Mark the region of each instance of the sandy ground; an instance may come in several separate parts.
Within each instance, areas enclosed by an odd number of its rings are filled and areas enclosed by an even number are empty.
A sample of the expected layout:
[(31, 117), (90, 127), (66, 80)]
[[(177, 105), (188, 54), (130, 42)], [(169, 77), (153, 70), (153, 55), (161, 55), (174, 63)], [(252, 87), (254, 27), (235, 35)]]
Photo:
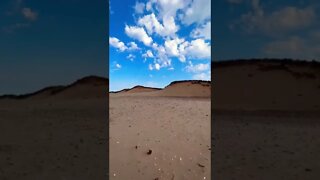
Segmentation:
[(70, 180), (106, 179), (107, 175), (107, 165), (108, 155), (106, 151), (107, 147), (107, 127), (106, 98), (102, 98), (62, 100), (56, 101), (55, 98), (43, 100), (0, 100), (0, 179), (3, 180)]
[(213, 147), (212, 164), (213, 168), (212, 177), (217, 180), (318, 180), (320, 176), (320, 138), (320, 88), (320, 68), (309, 63), (302, 64), (278, 61), (270, 62), (242, 62), (229, 62), (224, 65), (213, 64), (213, 104), (212, 123)]
[(110, 162), (110, 178), (123, 180), (136, 179), (142, 180), (147, 179), (159, 180), (164, 179), (172, 180), (187, 179), (210, 179), (211, 174), (210, 165), (211, 158), (210, 125), (210, 107), (211, 103), (210, 98), (164, 97), (150, 96), (146, 96), (142, 92), (138, 95), (110, 94)]
[(213, 168), (213, 179), (220, 180), (228, 179), (241, 180), (271, 180), (315, 180), (319, 179), (320, 167), (320, 139), (318, 138), (320, 135), (320, 123), (319, 121), (320, 113), (310, 116), (310, 113), (298, 113), (294, 114), (290, 112), (282, 113), (267, 112), (261, 113), (235, 113), (229, 112), (217, 113), (213, 113), (213, 160), (212, 164)]

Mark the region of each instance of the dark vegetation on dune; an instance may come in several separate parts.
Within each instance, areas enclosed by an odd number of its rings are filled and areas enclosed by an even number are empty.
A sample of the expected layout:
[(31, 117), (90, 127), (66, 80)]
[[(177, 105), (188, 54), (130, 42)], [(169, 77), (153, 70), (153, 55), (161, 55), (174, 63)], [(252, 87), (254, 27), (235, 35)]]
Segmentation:
[(123, 90), (117, 91), (112, 91), (109, 93), (117, 93), (126, 92), (136, 89), (144, 89), (157, 90), (161, 90), (161, 88), (145, 87), (147, 86), (136, 85), (138, 86), (135, 86), (131, 88), (121, 89)]
[(175, 81), (171, 82), (167, 87), (166, 85), (166, 88), (174, 85), (182, 83), (186, 83), (190, 82), (192, 84), (199, 84), (203, 86), (209, 86), (211, 85), (211, 81), (195, 80), (183, 80), (181, 81)]
[[(309, 68), (318, 71), (320, 71), (320, 62), (315, 60), (309, 61), (304, 60), (284, 59), (269, 59), (265, 58), (267, 59), (240, 59), (234, 60), (216, 61), (212, 62), (211, 65), (213, 72), (215, 68), (223, 68), (235, 66), (240, 66), (253, 65), (258, 66), (258, 70), (262, 72), (276, 71), (277, 70), (283, 71), (289, 73), (293, 76), (298, 79), (301, 78), (316, 79), (316, 76), (312, 71), (308, 72), (298, 72), (291, 69), (293, 67)], [(253, 77), (249, 73), (248, 77)]]
[(81, 79), (80, 79), (69, 85), (63, 86), (55, 86), (47, 87), (33, 93), (26, 94), (20, 95), (4, 95), (0, 96), (0, 99), (15, 99), (19, 100), (20, 99), (24, 99), (40, 94), (44, 93), (48, 93), (50, 95), (55, 95), (60, 93), (70, 88), (74, 87), (78, 85), (87, 85), (85, 84), (96, 86), (104, 86), (108, 87), (108, 82), (110, 81), (106, 78), (97, 76), (88, 76)]
[(224, 67), (238, 65), (258, 64), (278, 64), (280, 68), (281, 67), (285, 67), (285, 65), (306, 66), (311, 67), (315, 67), (320, 68), (320, 61), (313, 60), (311, 61), (295, 59), (289, 59), (287, 58), (283, 59), (267, 58), (261, 59), (254, 58), (250, 59), (238, 59), (218, 61), (212, 61), (211, 66), (212, 68), (219, 67)]
[(183, 83), (187, 83), (190, 82), (192, 84), (199, 84), (203, 86), (210, 86), (211, 81), (194, 80), (183, 80), (179, 81), (174, 81), (172, 82), (164, 88), (159, 88), (147, 87), (139, 85), (132, 87), (134, 88), (129, 88), (118, 91), (113, 91), (109, 93), (116, 93), (127, 92), (138, 88), (145, 89), (162, 90), (168, 87), (179, 84)]

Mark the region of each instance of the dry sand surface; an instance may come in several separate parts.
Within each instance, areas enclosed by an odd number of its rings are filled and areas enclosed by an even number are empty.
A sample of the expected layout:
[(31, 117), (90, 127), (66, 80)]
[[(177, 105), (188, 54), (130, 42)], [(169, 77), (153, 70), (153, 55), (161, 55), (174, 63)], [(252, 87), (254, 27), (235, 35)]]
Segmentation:
[(107, 100), (106, 96), (107, 92), (107, 81), (102, 79), (91, 77), (78, 82), (69, 87), (57, 90), (57, 88), (51, 88), (21, 99), (0, 98), (0, 180), (74, 180), (107, 179), (107, 167), (108, 153), (106, 152), (107, 146)]
[(213, 130), (213, 155), (212, 159), (213, 173), (213, 179), (220, 180), (246, 180), (250, 179), (257, 180), (294, 180), (317, 180), (320, 176), (320, 138), (320, 88), (320, 64), (278, 61), (240, 61), (212, 64), (213, 78)]
[(210, 86), (208, 82), (180, 82), (170, 85), (162, 90), (156, 90), (148, 92), (137, 92), (133, 93), (123, 92), (110, 94), (110, 136), (109, 140), (110, 152), (110, 175), (111, 179), (129, 180), (132, 179), (148, 179), (157, 180), (166, 179), (171, 180), (188, 179), (192, 180), (197, 179), (210, 179), (211, 174), (210, 169), (211, 156), (210, 127)]

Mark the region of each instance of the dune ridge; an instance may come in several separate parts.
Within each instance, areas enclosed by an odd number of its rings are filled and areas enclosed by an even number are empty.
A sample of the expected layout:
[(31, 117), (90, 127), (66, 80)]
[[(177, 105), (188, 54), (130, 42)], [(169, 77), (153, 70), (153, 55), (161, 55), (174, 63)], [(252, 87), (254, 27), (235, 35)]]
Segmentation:
[(320, 111), (320, 63), (315, 61), (311, 61), (291, 60), (287, 59), (283, 60), (279, 59), (252, 59), (250, 60), (240, 60), (213, 62), (211, 65), (212, 66), (213, 78), (212, 80), (214, 85), (213, 89), (213, 109), (218, 110), (293, 110), (313, 110)]
[(26, 94), (16, 95), (4, 95), (0, 96), (0, 99), (10, 99), (19, 100), (33, 98), (41, 98), (41, 99), (55, 96), (68, 97), (79, 97), (84, 96), (82, 97), (91, 96), (95, 94), (93, 92), (101, 94), (102, 90), (106, 92), (102, 94), (107, 94), (108, 90), (108, 82), (109, 82), (108, 78), (101, 77), (97, 76), (88, 76), (75, 81), (75, 82), (69, 85), (65, 85), (53, 86), (47, 87), (35, 92)]
[(174, 81), (172, 82), (164, 88), (153, 88), (141, 86), (136, 86), (130, 89), (126, 89), (115, 92), (110, 92), (113, 94), (117, 94), (121, 96), (149, 96), (170, 97), (210, 97), (211, 95), (211, 82), (209, 81), (195, 80), (183, 80), (181, 81)]

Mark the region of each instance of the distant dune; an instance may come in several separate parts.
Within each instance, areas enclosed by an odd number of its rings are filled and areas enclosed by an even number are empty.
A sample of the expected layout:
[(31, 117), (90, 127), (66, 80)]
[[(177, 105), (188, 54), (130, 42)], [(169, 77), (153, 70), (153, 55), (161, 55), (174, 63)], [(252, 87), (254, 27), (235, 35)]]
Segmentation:
[(133, 88), (120, 90), (121, 91), (110, 92), (113, 93), (137, 93), (146, 92), (150, 92), (158, 90), (161, 90), (161, 88), (158, 88), (148, 87), (137, 85), (139, 86), (134, 86)]
[(212, 63), (213, 85), (213, 109), (239, 110), (320, 110), (320, 63), (314, 62), (301, 61), (265, 59), (261, 60), (255, 59), (250, 60), (242, 60), (218, 62)]
[(205, 81), (192, 80), (188, 81), (177, 81), (173, 82), (169, 85), (164, 88), (163, 90), (158, 92), (158, 95), (161, 96), (166, 96), (185, 97), (210, 97), (211, 95), (211, 82), (209, 81)]
[(89, 76), (78, 80), (70, 85), (64, 86), (56, 86), (48, 87), (33, 93), (22, 95), (6, 95), (0, 96), (0, 99), (35, 99), (58, 98), (86, 98), (99, 97), (103, 97), (107, 94), (108, 90), (108, 79), (102, 77), (94, 76)]
[(210, 81), (190, 80), (186, 80), (184, 81), (175, 81), (169, 84), (169, 85), (162, 89), (158, 88), (153, 88), (140, 86), (136, 86), (130, 89), (126, 89), (116, 92), (112, 92), (112, 94), (117, 94), (121, 96), (150, 96), (171, 97), (210, 97), (211, 91), (211, 85)]

